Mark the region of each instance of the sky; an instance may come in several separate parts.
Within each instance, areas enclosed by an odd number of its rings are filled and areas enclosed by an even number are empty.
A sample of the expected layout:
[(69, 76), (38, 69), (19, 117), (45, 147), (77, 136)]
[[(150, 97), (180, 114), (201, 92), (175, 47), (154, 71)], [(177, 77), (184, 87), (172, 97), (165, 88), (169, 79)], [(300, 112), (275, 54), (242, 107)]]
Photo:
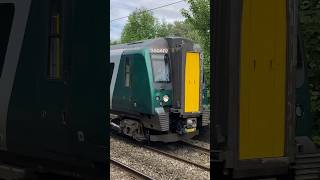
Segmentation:
[[(179, 1), (180, 0), (111, 0), (110, 5), (111, 10), (110, 11), (110, 21), (114, 19), (122, 17), (127, 16), (131, 13), (138, 8), (142, 8), (150, 9), (154, 8)], [(185, 19), (181, 14), (181, 9), (188, 9), (189, 5), (185, 2), (181, 2), (176, 4), (158, 9), (152, 11), (153, 15), (160, 21), (164, 20), (169, 23), (176, 21), (180, 21)], [(122, 30), (127, 21), (127, 18), (111, 22), (110, 23), (110, 40), (120, 40)]]

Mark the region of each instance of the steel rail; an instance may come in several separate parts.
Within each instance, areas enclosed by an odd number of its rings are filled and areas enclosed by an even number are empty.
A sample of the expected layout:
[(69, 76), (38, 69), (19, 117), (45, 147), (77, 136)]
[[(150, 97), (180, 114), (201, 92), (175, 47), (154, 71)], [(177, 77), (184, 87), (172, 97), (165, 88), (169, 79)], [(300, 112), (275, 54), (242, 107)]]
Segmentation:
[(148, 146), (144, 145), (143, 147), (145, 147), (145, 148), (153, 151), (166, 156), (183, 162), (197, 167), (207, 171), (210, 171), (210, 167), (209, 167), (195, 163), (195, 162), (185, 159), (175, 155), (161, 150)]
[(185, 141), (181, 141), (181, 144), (186, 145), (199, 150), (207, 154), (210, 154), (210, 149), (205, 148), (191, 143)]
[[(161, 154), (171, 158), (179, 161), (182, 162), (189, 164), (202, 169), (206, 171), (210, 171), (210, 167), (205, 166), (183, 158), (171, 153), (166, 152), (153, 147), (147, 145), (139, 144), (139, 146), (140, 146), (155, 152), (159, 154)], [(121, 139), (124, 141), (125, 141), (129, 140), (124, 138), (124, 137), (114, 136)], [(133, 141), (134, 144), (138, 144), (137, 143)]]
[(124, 169), (130, 173), (139, 177), (146, 180), (155, 180), (155, 179), (135, 169), (130, 167), (129, 166), (122, 163), (120, 161), (116, 160), (115, 159), (110, 157), (110, 162)]

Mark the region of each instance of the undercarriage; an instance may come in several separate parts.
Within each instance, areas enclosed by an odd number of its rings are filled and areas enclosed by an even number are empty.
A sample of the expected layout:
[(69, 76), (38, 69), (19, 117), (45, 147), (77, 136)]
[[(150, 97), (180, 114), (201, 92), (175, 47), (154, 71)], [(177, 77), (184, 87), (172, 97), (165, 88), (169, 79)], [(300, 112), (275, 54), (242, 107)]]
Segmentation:
[[(197, 118), (189, 118), (183, 119), (171, 120), (170, 127), (165, 131), (161, 131), (161, 127), (157, 129), (158, 125), (155, 123), (152, 125), (144, 122), (148, 120), (142, 119), (136, 119), (119, 115), (111, 114), (110, 117), (110, 124), (111, 128), (119, 133), (129, 136), (138, 141), (156, 141), (168, 143), (169, 142), (174, 142), (192, 138), (199, 134), (199, 129), (197, 125)], [(157, 122), (151, 119), (150, 118), (149, 122)]]

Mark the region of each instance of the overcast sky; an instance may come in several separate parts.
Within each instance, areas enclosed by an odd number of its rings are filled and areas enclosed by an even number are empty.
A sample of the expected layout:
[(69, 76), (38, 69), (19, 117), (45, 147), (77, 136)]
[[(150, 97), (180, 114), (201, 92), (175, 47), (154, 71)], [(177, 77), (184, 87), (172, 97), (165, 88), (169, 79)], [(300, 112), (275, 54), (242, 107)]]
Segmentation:
[[(143, 7), (149, 9), (155, 8), (161, 6), (179, 1), (177, 0), (111, 0), (110, 5), (111, 8), (110, 13), (110, 20), (122, 17), (127, 16), (135, 10), (135, 9)], [(176, 4), (158, 9), (152, 11), (154, 16), (161, 21), (164, 19), (167, 22), (171, 23), (178, 20), (184, 20), (184, 17), (182, 16), (180, 11), (184, 8), (188, 10), (189, 6), (186, 2), (181, 2)], [(127, 21), (127, 18), (111, 22), (110, 23), (110, 39), (112, 40), (116, 40), (120, 39), (121, 33), (123, 28)]]

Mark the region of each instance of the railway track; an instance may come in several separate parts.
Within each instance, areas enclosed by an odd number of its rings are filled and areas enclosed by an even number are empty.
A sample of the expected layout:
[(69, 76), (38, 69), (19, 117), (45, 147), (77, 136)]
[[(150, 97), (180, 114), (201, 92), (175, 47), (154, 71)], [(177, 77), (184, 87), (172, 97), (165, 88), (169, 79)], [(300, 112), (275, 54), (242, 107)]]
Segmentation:
[(205, 166), (200, 164), (198, 164), (192, 161), (182, 158), (171, 153), (169, 153), (165, 151), (160, 150), (150, 146), (143, 145), (144, 148), (151, 150), (158, 153), (174, 159), (197, 167), (207, 171), (210, 171), (210, 167)]
[(185, 141), (180, 142), (184, 145), (185, 145), (189, 146), (195, 149), (197, 149), (207, 154), (210, 154), (210, 149), (202, 147), (186, 141)]
[(115, 165), (123, 169), (133, 175), (142, 179), (147, 180), (155, 180), (155, 179), (145, 174), (130, 167), (129, 166), (122, 163), (121, 162), (114, 159), (110, 157), (110, 162)]
[[(210, 171), (210, 167), (202, 165), (192, 161), (186, 159), (181, 157), (178, 155), (161, 150), (157, 148), (151, 146), (138, 143), (132, 140), (131, 142), (135, 144), (139, 144), (139, 146), (143, 146), (142, 147), (150, 150), (157, 153), (168, 157), (182, 162), (196, 167), (206, 171)], [(200, 150), (205, 153), (208, 154), (210, 154), (210, 150), (207, 149), (199, 146), (197, 146), (193, 144), (188, 144), (188, 146), (192, 146), (195, 149)], [(118, 136), (114, 134), (113, 135), (113, 136), (118, 138), (124, 141), (128, 141), (130, 139), (126, 139), (125, 137)]]

